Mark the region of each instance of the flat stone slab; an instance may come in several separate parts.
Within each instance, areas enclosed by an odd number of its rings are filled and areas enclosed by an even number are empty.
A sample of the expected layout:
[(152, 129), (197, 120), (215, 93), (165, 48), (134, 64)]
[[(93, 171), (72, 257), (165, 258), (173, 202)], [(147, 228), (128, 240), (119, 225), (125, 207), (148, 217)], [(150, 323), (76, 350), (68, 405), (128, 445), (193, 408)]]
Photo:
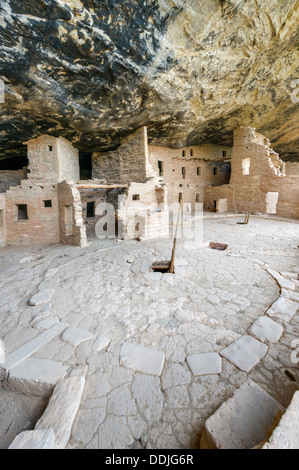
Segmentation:
[(52, 316), (36, 321), (33, 326), (38, 329), (47, 329), (59, 322), (59, 318), (56, 316)]
[(50, 301), (54, 292), (54, 289), (50, 288), (46, 288), (39, 291), (31, 297), (29, 301), (29, 305), (34, 306), (42, 304)]
[(50, 396), (55, 386), (60, 379), (66, 375), (67, 367), (56, 361), (47, 359), (27, 358), (11, 369), (9, 376), (4, 383), (5, 388), (29, 395), (39, 396), (43, 396), (47, 397)]
[(281, 297), (287, 298), (295, 301), (299, 303), (299, 293), (291, 291), (291, 290), (286, 289), (282, 289), (281, 292)]
[(273, 343), (277, 342), (283, 334), (283, 326), (279, 323), (276, 322), (267, 316), (266, 315), (260, 317), (254, 322), (249, 331), (249, 333), (257, 338), (258, 340), (263, 341), (267, 340)]
[(107, 348), (110, 343), (111, 340), (108, 337), (104, 336), (99, 336), (96, 340), (92, 346), (92, 349), (98, 352), (102, 351), (102, 350)]
[(148, 273), (152, 265), (152, 261), (144, 259), (143, 261), (142, 259), (140, 270), (141, 273)]
[(144, 277), (146, 280), (157, 281), (161, 280), (162, 276), (162, 273), (158, 272), (148, 272), (144, 274)]
[(202, 353), (200, 354), (195, 354), (187, 357), (186, 360), (194, 376), (195, 375), (218, 374), (222, 371), (222, 359), (218, 353)]
[(43, 346), (56, 336), (60, 334), (65, 328), (70, 325), (67, 323), (59, 322), (47, 330), (26, 343), (22, 346), (11, 353), (7, 354), (4, 362), (0, 364), (0, 378), (4, 376), (5, 371), (9, 370), (20, 362), (24, 360)]
[(200, 449), (249, 449), (257, 445), (266, 438), (269, 431), (270, 431), (277, 414), (285, 409), (281, 405), (259, 386), (250, 380), (247, 380), (240, 388), (236, 390), (232, 397), (222, 404), (214, 414), (207, 419), (201, 438), (200, 445)]
[(35, 430), (46, 429), (53, 429), (55, 436), (56, 445), (58, 449), (63, 449), (67, 446), (71, 433), (72, 427), (80, 405), (85, 384), (85, 379), (81, 376), (74, 376), (62, 380), (57, 384), (50, 399), (47, 407), (43, 414), (36, 424)]
[(65, 330), (61, 336), (61, 339), (69, 343), (74, 346), (78, 345), (82, 342), (92, 339), (95, 336), (90, 332), (76, 327), (70, 326), (69, 327), (65, 329)]
[(252, 337), (248, 335), (244, 335), (224, 349), (219, 353), (224, 357), (238, 367), (239, 369), (248, 373), (265, 355), (268, 349), (266, 345)]
[(284, 278), (280, 273), (272, 269), (268, 268), (267, 270), (270, 275), (275, 278), (280, 287), (283, 288), (293, 290), (295, 290), (295, 286), (293, 282), (288, 279)]
[(275, 302), (271, 306), (266, 313), (271, 317), (273, 317), (279, 319), (283, 321), (289, 322), (297, 312), (299, 305), (299, 303), (290, 299), (283, 297), (279, 297), (279, 299)]
[(131, 343), (126, 342), (121, 346), (120, 357), (120, 364), (128, 368), (141, 372), (152, 375), (160, 375), (162, 371), (165, 357), (163, 352), (155, 350), (150, 349), (142, 346)]
[(56, 449), (55, 439), (55, 435), (53, 429), (41, 429), (39, 430), (34, 430), (21, 432), (19, 435), (17, 435), (11, 444), (7, 449)]

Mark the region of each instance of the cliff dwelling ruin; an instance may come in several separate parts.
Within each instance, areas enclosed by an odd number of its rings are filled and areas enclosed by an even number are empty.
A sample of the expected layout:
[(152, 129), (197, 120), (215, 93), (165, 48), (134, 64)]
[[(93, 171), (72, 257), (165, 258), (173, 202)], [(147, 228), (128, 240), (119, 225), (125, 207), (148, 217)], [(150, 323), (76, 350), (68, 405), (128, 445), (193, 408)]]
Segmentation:
[[(3, 41), (3, 68), (0, 72), (0, 106), (2, 121), (0, 144), (0, 449), (119, 449), (133, 450), (274, 449), (299, 448), (299, 379), (298, 368), (299, 282), (298, 249), (299, 199), (298, 102), (291, 93), (299, 79), (298, 57), (294, 51), (298, 7), (285, 0), (278, 13), (278, 2), (211, 1), (195, 2), (188, 1), (102, 2), (83, 0), (28, 2), (28, 7), (15, 0), (0, 1), (0, 37)], [(14, 72), (22, 55), (24, 74)], [(273, 84), (267, 71), (271, 64), (277, 81)]]

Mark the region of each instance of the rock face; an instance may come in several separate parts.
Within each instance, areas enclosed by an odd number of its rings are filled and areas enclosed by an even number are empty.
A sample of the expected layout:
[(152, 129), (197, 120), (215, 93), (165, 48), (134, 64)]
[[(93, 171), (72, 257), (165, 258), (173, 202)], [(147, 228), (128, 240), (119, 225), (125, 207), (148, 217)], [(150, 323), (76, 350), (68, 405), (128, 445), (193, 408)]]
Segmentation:
[(121, 139), (143, 125), (147, 125), (150, 142), (174, 147), (209, 142), (232, 145), (232, 129), (240, 125), (250, 125), (269, 137), (275, 150), (280, 153), (282, 158), (295, 160), (299, 141), (297, 128), (299, 91), (299, 70), (296, 52), (298, 13), (294, 0), (258, 0), (250, 2), (243, 0), (150, 0), (144, 2), (133, 0), (29, 0), (23, 3), (16, 0), (0, 0), (1, 79), (5, 82), (5, 104), (0, 104), (1, 122), (0, 157), (24, 155), (26, 150), (20, 143), (43, 133), (65, 137), (83, 152), (100, 151), (115, 148)]

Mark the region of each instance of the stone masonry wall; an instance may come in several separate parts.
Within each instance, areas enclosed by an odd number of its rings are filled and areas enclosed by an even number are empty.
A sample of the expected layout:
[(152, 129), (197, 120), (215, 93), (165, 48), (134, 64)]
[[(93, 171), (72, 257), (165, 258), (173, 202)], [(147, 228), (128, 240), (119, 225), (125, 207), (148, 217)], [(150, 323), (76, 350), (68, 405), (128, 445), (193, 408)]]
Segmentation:
[(86, 230), (83, 219), (81, 199), (79, 190), (73, 185), (66, 181), (58, 183), (59, 218), (60, 240), (61, 243), (84, 247), (87, 243)]
[(80, 176), (79, 151), (67, 140), (61, 137), (57, 140), (58, 150), (59, 174), (59, 181), (67, 180), (75, 183), (79, 180)]
[[(5, 193), (5, 201), (6, 207), (5, 214), (6, 240), (8, 244), (26, 245), (39, 244), (53, 244), (59, 242), (59, 230), (57, 185), (46, 184), (40, 185), (32, 185), (28, 180), (24, 180), (21, 186), (13, 187)], [(24, 221), (24, 215), (21, 215), (21, 220), (18, 220), (20, 216), (18, 208), (19, 205), (27, 205), (27, 213), (28, 219)], [(45, 201), (51, 201), (46, 204)]]
[[(150, 181), (147, 183), (131, 183), (119, 206), (118, 215), (119, 224), (123, 229), (122, 237), (126, 239), (142, 238), (143, 240), (151, 238), (159, 238), (167, 235), (169, 228), (169, 217), (167, 203), (167, 190), (166, 186), (155, 185), (155, 182)], [(157, 213), (162, 215), (156, 216)]]
[[(280, 160), (278, 154), (272, 150), (268, 139), (261, 135), (256, 133), (254, 129), (249, 127), (240, 127), (234, 131), (234, 143), (231, 161), (231, 178), (227, 190), (223, 187), (205, 188), (205, 201), (204, 205), (205, 209), (212, 210), (214, 202), (226, 193), (228, 198), (228, 210), (236, 212), (246, 212), (251, 205), (251, 213), (275, 213), (278, 215), (288, 217), (299, 217), (299, 180), (297, 174), (297, 165), (285, 164)], [(284, 176), (292, 172), (294, 176)], [(275, 201), (278, 195), (278, 199), (275, 209)]]
[[(230, 156), (231, 152), (230, 148), (212, 145), (207, 145), (188, 147), (181, 149), (172, 149), (165, 147), (155, 146), (149, 145), (149, 160), (161, 183), (167, 184), (168, 190), (168, 203), (178, 202), (181, 195), (185, 203), (203, 202), (204, 196), (204, 189), (207, 184), (218, 185), (228, 183), (230, 175), (230, 167), (229, 163), (224, 163), (219, 161)], [(214, 174), (214, 168), (217, 168), (217, 175)], [(226, 157), (223, 156), (223, 152), (226, 152)], [(209, 158), (212, 162), (206, 162)]]
[(110, 183), (126, 184), (132, 182), (145, 182), (147, 178), (153, 176), (153, 175), (148, 174), (149, 169), (148, 165), (147, 144), (147, 132), (146, 127), (140, 128), (135, 133), (124, 139), (118, 149), (104, 153), (100, 153), (96, 152), (92, 154), (92, 177), (95, 178), (105, 179)]
[(5, 217), (5, 196), (4, 194), (0, 194), (0, 246), (5, 243), (6, 239)]
[[(111, 204), (114, 207), (116, 216), (116, 224), (117, 222), (118, 197), (122, 195), (127, 190), (124, 188), (94, 188), (90, 189), (79, 189), (82, 205), (82, 210), (83, 218), (87, 233), (92, 234), (95, 230), (95, 226), (101, 215), (96, 215), (96, 208), (98, 204), (103, 203)], [(94, 217), (87, 217), (87, 202), (94, 202)]]
[(28, 167), (26, 166), (19, 170), (0, 170), (0, 193), (2, 193), (6, 191), (12, 186), (16, 186), (20, 184), (22, 180), (26, 178), (27, 176)]
[(79, 179), (79, 157), (78, 150), (74, 148), (70, 142), (61, 137), (57, 138), (49, 135), (43, 135), (25, 143), (28, 149), (29, 169), (28, 178), (33, 182), (41, 183), (39, 182), (57, 183), (67, 179), (68, 181), (77, 182)]

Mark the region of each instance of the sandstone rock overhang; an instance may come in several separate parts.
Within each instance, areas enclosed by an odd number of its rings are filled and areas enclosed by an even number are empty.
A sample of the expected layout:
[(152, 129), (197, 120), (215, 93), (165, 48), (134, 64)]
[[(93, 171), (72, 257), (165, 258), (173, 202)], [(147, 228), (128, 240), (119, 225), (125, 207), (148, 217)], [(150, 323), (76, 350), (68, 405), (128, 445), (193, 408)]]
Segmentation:
[(21, 143), (44, 133), (67, 138), (81, 151), (101, 151), (116, 148), (122, 139), (142, 126), (147, 125), (150, 143), (177, 147), (209, 142), (232, 146), (232, 130), (240, 125), (252, 126), (269, 137), (274, 149), (285, 160), (296, 160), (298, 152), (298, 103), (296, 81), (299, 77), (298, 57), (296, 53), (298, 10), (292, 0), (272, 0), (251, 2), (236, 0), (213, 0), (197, 2), (190, 0), (148, 0), (142, 3), (131, 0), (54, 0), (21, 2), (17, 0), (6, 0), (1, 3), (0, 12), (1, 65), (0, 76), (5, 85), (5, 103), (0, 104), (0, 158), (25, 155)]

